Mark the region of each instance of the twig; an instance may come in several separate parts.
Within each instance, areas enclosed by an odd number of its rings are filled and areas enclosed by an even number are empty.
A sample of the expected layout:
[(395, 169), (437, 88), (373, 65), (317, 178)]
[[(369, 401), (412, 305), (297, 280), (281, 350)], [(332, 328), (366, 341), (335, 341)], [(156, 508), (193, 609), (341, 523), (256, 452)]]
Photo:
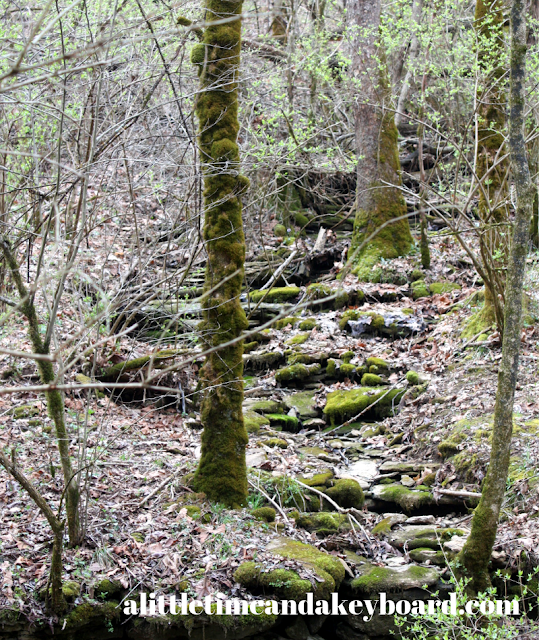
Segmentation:
[(139, 508), (143, 507), (145, 504), (165, 486), (175, 478), (179, 472), (184, 470), (184, 466), (175, 471), (172, 475), (168, 477), (161, 483), (147, 496), (143, 499), (139, 505)]

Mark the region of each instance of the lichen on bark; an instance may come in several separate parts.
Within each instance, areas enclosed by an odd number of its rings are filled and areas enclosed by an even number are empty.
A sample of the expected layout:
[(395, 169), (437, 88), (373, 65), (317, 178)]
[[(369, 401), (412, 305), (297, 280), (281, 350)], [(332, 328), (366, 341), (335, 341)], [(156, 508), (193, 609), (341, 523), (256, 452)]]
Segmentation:
[(204, 181), (204, 237), (207, 254), (203, 305), (204, 311), (201, 332), (205, 347), (211, 350), (199, 374), (204, 394), (201, 405), (201, 418), (203, 427), (201, 459), (193, 481), (197, 490), (205, 492), (209, 499), (231, 506), (244, 505), (247, 494), (245, 450), (248, 439), (242, 416), (243, 387), (242, 342), (238, 341), (231, 345), (224, 345), (238, 337), (248, 324), (239, 300), (242, 285), (245, 253), (241, 196), (248, 186), (248, 179), (240, 174), (240, 161), (237, 137), (239, 128), (238, 115), (238, 80), (241, 40), (241, 1), (206, 0), (204, 5), (207, 23), (201, 43), (195, 46), (190, 59), (197, 65), (201, 85), (195, 108), (199, 123), (199, 148)]

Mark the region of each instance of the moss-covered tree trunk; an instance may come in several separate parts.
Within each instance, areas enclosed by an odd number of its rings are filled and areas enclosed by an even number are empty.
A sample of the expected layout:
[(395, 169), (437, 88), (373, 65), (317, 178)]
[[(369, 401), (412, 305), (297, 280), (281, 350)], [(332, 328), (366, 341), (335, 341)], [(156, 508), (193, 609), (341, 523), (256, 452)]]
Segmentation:
[(240, 174), (240, 161), (237, 141), (238, 129), (238, 80), (241, 39), (241, 1), (205, 0), (206, 26), (201, 44), (196, 45), (192, 52), (192, 61), (198, 65), (201, 87), (196, 103), (196, 111), (199, 122), (199, 147), (204, 180), (204, 235), (207, 257), (205, 280), (204, 317), (201, 329), (205, 347), (214, 349), (207, 357), (200, 376), (203, 393), (201, 412), (203, 427), (201, 458), (195, 476), (195, 486), (211, 499), (231, 506), (244, 504), (247, 494), (245, 450), (248, 439), (242, 415), (243, 388), (242, 341), (229, 346), (224, 344), (238, 337), (248, 324), (239, 300), (243, 278), (245, 243), (242, 222), (241, 194), (248, 187), (248, 180)]
[(476, 175), (480, 184), (478, 208), (483, 227), (480, 239), (480, 251), (485, 272), (488, 276), (485, 286), (485, 299), (483, 308), (473, 317), (463, 336), (470, 337), (495, 324), (503, 331), (503, 292), (505, 284), (505, 249), (504, 234), (508, 234), (508, 208), (507, 201), (509, 181), (508, 177), (510, 165), (509, 158), (503, 159), (506, 152), (504, 141), (506, 98), (503, 82), (505, 70), (500, 64), (500, 57), (504, 48), (503, 29), (504, 17), (502, 0), (476, 0), (475, 15), (475, 26), (477, 41), (477, 58), (483, 81), (479, 83), (476, 96), (476, 119), (477, 152)]
[[(413, 244), (407, 218), (391, 222), (391, 220), (406, 216), (407, 210), (405, 200), (399, 188), (401, 184), (397, 129), (395, 125), (393, 111), (389, 108), (390, 91), (384, 62), (378, 52), (381, 0), (352, 0), (347, 6), (352, 43), (353, 78), (358, 87), (355, 110), (355, 136), (358, 161), (357, 178), (356, 208), (353, 239), (351, 248), (354, 264), (354, 271), (360, 278), (369, 279), (372, 267), (381, 258), (393, 258), (407, 254)], [(364, 246), (359, 248), (376, 229), (378, 234)]]
[(526, 153), (524, 125), (525, 86), (526, 26), (525, 16), (526, 0), (513, 0), (511, 11), (510, 107), (509, 124), (509, 146), (513, 177), (516, 191), (517, 203), (511, 247), (508, 263), (504, 315), (504, 332), (493, 425), (492, 447), (488, 471), (484, 483), (480, 502), (474, 513), (471, 534), (458, 558), (472, 581), (472, 587), (476, 590), (483, 590), (489, 583), (488, 566), (496, 534), (499, 515), (505, 491), (510, 459), (514, 397), (519, 361), (522, 308), (522, 298), (526, 259), (535, 190), (531, 178)]

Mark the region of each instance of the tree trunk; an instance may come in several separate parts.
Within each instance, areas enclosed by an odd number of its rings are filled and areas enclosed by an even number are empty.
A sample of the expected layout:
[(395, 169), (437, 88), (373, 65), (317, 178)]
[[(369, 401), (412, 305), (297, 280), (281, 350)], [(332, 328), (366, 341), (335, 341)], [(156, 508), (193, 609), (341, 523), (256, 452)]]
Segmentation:
[(394, 121), (393, 111), (387, 108), (390, 95), (384, 60), (380, 59), (378, 51), (381, 1), (377, 0), (352, 0), (349, 5), (352, 40), (352, 50), (353, 78), (358, 87), (355, 111), (355, 136), (358, 161), (357, 176), (356, 209), (352, 247), (352, 259), (356, 276), (366, 280), (372, 277), (372, 267), (382, 258), (394, 258), (405, 254), (411, 249), (412, 241), (407, 218), (401, 219), (382, 228), (368, 244), (360, 249), (363, 242), (376, 230), (389, 221), (406, 215), (407, 209), (403, 196), (399, 188), (401, 184), (398, 150), (398, 134)]
[(511, 11), (511, 34), (509, 148), (517, 199), (517, 203), (511, 248), (508, 263), (504, 316), (504, 332), (494, 415), (492, 447), (488, 471), (485, 479), (480, 502), (474, 513), (471, 534), (458, 558), (472, 581), (472, 588), (477, 591), (482, 590), (489, 585), (488, 566), (496, 534), (499, 515), (505, 491), (510, 458), (514, 397), (519, 361), (523, 285), (530, 226), (534, 197), (534, 186), (531, 179), (526, 153), (524, 125), (526, 37), (525, 0), (513, 0)]
[(204, 318), (201, 331), (205, 347), (215, 349), (207, 357), (200, 374), (203, 395), (201, 417), (204, 426), (201, 457), (194, 481), (197, 490), (205, 492), (210, 499), (232, 506), (244, 504), (247, 496), (245, 450), (248, 439), (242, 412), (243, 390), (243, 346), (240, 340), (229, 347), (224, 344), (240, 336), (248, 324), (239, 300), (243, 280), (245, 244), (242, 222), (241, 194), (248, 188), (248, 179), (240, 174), (240, 161), (237, 140), (238, 129), (238, 80), (241, 39), (241, 1), (205, 0), (207, 26), (201, 44), (194, 46), (191, 60), (198, 65), (201, 87), (195, 107), (199, 122), (199, 147), (204, 180), (204, 236), (208, 258), (205, 277)]
[[(69, 437), (66, 427), (64, 417), (65, 413), (62, 393), (55, 388), (45, 392), (49, 414), (55, 425), (56, 439), (61, 461), (65, 486), (65, 496), (70, 546), (77, 546), (82, 540), (79, 513), (79, 505), (80, 493), (77, 475), (73, 469), (69, 452)], [(30, 339), (35, 353), (39, 354), (48, 355), (50, 350), (49, 345), (43, 340), (39, 330), (39, 321), (33, 299), (23, 283), (18, 264), (7, 240), (0, 237), (0, 245), (21, 300), (21, 310), (28, 322)], [(41, 359), (37, 364), (42, 383), (46, 385), (54, 383), (56, 377), (52, 363)]]
[(478, 88), (476, 98), (476, 116), (477, 154), (476, 175), (480, 185), (478, 210), (484, 229), (480, 237), (480, 249), (484, 266), (489, 279), (485, 283), (485, 300), (483, 309), (472, 320), (467, 335), (473, 330), (474, 334), (496, 322), (499, 332), (503, 333), (503, 294), (505, 282), (504, 273), (504, 234), (507, 230), (508, 214), (507, 202), (510, 164), (509, 159), (501, 159), (505, 153), (504, 140), (506, 98), (502, 83), (505, 69), (499, 65), (498, 60), (503, 51), (504, 43), (503, 38), (504, 8), (501, 0), (476, 0), (475, 17), (475, 27), (478, 45), (477, 55), (480, 68), (486, 79)]
[[(403, 120), (406, 104), (414, 74), (413, 69), (413, 65), (419, 53), (419, 39), (416, 32), (414, 32), (411, 39), (410, 45), (410, 49), (408, 57), (408, 69), (404, 78), (399, 96), (395, 117), (395, 123), (397, 128)], [(421, 22), (421, 16), (423, 8), (423, 0), (414, 0), (412, 8), (412, 14), (411, 18), (415, 30), (418, 30)]]

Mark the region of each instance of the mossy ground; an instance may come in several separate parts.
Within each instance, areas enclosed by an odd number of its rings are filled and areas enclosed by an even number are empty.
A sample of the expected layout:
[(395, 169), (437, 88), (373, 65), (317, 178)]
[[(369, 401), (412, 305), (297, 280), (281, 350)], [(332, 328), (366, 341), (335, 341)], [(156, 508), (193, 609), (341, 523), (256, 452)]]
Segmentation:
[(388, 391), (379, 388), (362, 387), (354, 389), (334, 391), (328, 394), (326, 405), (323, 411), (329, 417), (332, 426), (346, 421), (367, 409), (376, 401), (379, 400), (373, 407), (373, 413), (378, 417), (385, 417), (391, 415), (398, 404), (404, 393), (404, 390), (394, 389)]

